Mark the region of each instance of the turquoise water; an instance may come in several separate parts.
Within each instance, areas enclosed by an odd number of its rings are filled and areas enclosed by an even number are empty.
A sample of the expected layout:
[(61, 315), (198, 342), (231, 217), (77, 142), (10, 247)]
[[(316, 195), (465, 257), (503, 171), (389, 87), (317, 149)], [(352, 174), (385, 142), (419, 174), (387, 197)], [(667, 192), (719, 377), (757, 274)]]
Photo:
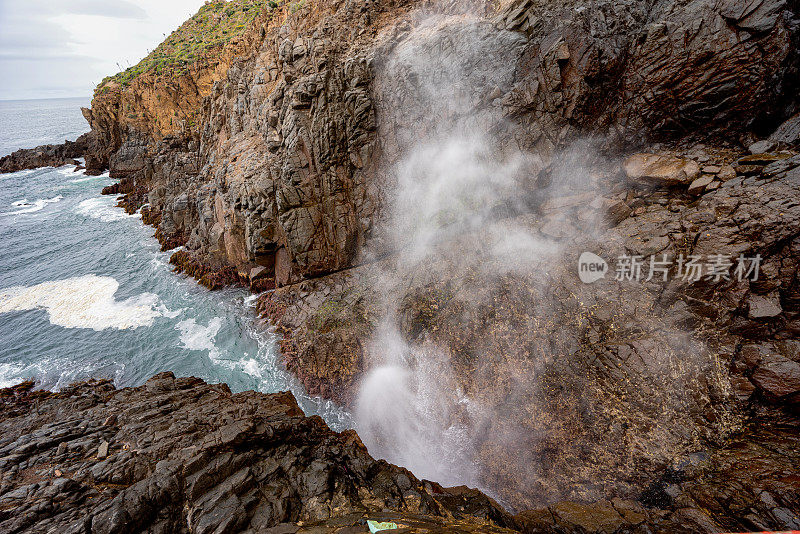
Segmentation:
[[(99, 195), (103, 186), (113, 183), (107, 176), (89, 177), (69, 166), (0, 175), (0, 388), (33, 378), (43, 387), (57, 389), (77, 380), (98, 377), (113, 379), (118, 386), (138, 385), (158, 372), (171, 371), (180, 376), (196, 376), (211, 382), (226, 382), (233, 391), (255, 390), (270, 392), (292, 389), (306, 413), (322, 415), (334, 429), (351, 427), (349, 416), (331, 403), (311, 397), (280, 367), (276, 339), (254, 314), (255, 299), (244, 290), (210, 292), (185, 277), (174, 274), (168, 264), (170, 252), (161, 253), (152, 228), (143, 226), (139, 215), (129, 216), (116, 206), (116, 197)], [(0, 122), (3, 126), (0, 155), (4, 155), (32, 138), (38, 143), (61, 142), (47, 135), (77, 137), (86, 127), (74, 101), (49, 101), (44, 107), (39, 103), (0, 103)], [(30, 132), (30, 125), (47, 123), (50, 127)]]

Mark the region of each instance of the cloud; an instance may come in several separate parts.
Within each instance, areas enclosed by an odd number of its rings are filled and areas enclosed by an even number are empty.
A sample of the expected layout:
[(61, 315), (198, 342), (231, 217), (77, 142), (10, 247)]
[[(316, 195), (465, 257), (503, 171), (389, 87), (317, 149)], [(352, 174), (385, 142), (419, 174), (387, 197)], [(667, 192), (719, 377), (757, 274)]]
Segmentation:
[(147, 13), (140, 7), (128, 1), (120, 0), (113, 2), (106, 0), (72, 0), (68, 3), (59, 3), (60, 10), (58, 14), (68, 14), (91, 15), (114, 18), (143, 20), (147, 18)]
[[(111, 18), (143, 20), (147, 18), (147, 12), (141, 7), (127, 0), (77, 0), (63, 1), (41, 0), (28, 0), (24, 2), (19, 2), (12, 0), (0, 0), (0, 24), (5, 27), (7, 23), (15, 20), (26, 19), (28, 23), (39, 21), (56, 16), (67, 14), (100, 16)], [(7, 24), (10, 29), (13, 24)]]
[(0, 75), (4, 81), (0, 86), (0, 99), (45, 98), (55, 96), (90, 96), (95, 85), (105, 76), (114, 74), (122, 68), (135, 64), (201, 6), (205, 0), (0, 0)]

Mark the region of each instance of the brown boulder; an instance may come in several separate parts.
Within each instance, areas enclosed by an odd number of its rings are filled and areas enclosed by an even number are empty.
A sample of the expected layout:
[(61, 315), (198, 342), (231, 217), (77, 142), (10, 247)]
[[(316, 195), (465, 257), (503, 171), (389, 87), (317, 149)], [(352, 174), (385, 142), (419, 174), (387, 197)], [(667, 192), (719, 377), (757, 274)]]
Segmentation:
[(770, 396), (776, 398), (781, 398), (800, 393), (800, 363), (789, 359), (784, 356), (777, 354), (770, 354), (764, 358), (759, 366), (754, 372), (751, 378), (752, 382)]
[(701, 172), (699, 164), (694, 161), (672, 156), (642, 153), (632, 155), (624, 162), (623, 167), (629, 179), (637, 181), (643, 181), (660, 185), (671, 186), (685, 184), (689, 184), (699, 177)]
[(704, 175), (697, 179), (692, 182), (688, 189), (689, 194), (696, 195), (701, 195), (705, 189), (714, 181), (714, 177), (710, 175)]

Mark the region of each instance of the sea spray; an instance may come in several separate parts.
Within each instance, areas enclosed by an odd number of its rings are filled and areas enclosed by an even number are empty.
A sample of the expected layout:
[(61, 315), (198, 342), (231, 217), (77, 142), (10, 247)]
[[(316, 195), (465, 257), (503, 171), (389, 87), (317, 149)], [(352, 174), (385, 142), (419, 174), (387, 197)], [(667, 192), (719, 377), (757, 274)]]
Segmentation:
[[(576, 244), (624, 252), (600, 204), (611, 195), (599, 176), (614, 176), (616, 165), (598, 152), (593, 139), (577, 139), (565, 148), (542, 142), (524, 145), (532, 136), (506, 115), (502, 96), (512, 93), (515, 66), (522, 53), (519, 37), (467, 16), (419, 18), (407, 35), (376, 60), (376, 82), (386, 206), (374, 231), (376, 238), (364, 257), (379, 259), (368, 282), (379, 301), (372, 339), (365, 345), (366, 367), (356, 403), (357, 430), (372, 454), (412, 469), (420, 477), (481, 487), (513, 505), (533, 506), (561, 498), (598, 498), (601, 483), (610, 491), (633, 491), (629, 482), (639, 476), (629, 467), (636, 458), (654, 465), (689, 446), (697, 437), (690, 420), (696, 392), (714, 388), (696, 384), (705, 375), (711, 358), (702, 344), (659, 318), (659, 307), (643, 287), (585, 287), (571, 269)], [(620, 371), (618, 362), (633, 353), (645, 363)]]
[[(521, 195), (520, 183), (543, 168), (541, 157), (502, 146), (491, 132), (504, 129), (505, 118), (487, 102), (498, 87), (508, 88), (522, 40), (511, 32), (497, 32), (492, 26), (466, 17), (432, 16), (424, 20), (385, 58), (381, 58), (377, 85), (383, 89), (383, 104), (391, 118), (387, 122), (411, 123), (396, 139), (397, 160), (385, 171), (394, 190), (389, 199), (388, 218), (378, 227), (379, 242), (396, 253), (380, 275), (377, 290), (382, 297), (384, 314), (366, 351), (370, 367), (362, 381), (356, 405), (357, 429), (371, 453), (412, 469), (417, 475), (449, 484), (480, 484), (480, 467), (476, 454), (484, 421), (491, 417), (478, 402), (463, 393), (445, 351), (424, 339), (410, 340), (399, 329), (406, 280), (430, 268), (431, 260), (471, 231), (484, 230), (497, 236), (496, 255), (519, 259), (520, 243), (539, 255), (550, 254), (558, 248), (505, 221), (508, 214), (527, 210), (525, 195)], [(464, 265), (481, 266), (475, 258), (463, 257)], [(439, 280), (457, 276), (456, 272), (440, 272)], [(400, 91), (391, 86), (397, 83), (406, 85)], [(408, 100), (399, 99), (396, 95), (408, 95)]]

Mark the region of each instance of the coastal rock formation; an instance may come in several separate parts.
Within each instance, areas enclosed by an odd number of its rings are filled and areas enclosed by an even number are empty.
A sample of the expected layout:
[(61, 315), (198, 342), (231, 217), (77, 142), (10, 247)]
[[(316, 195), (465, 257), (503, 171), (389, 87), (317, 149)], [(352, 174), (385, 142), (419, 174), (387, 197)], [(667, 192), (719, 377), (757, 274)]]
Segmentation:
[(635, 502), (615, 499), (592, 503), (562, 502), (511, 517), (487, 496), (465, 487), (449, 488), (418, 479), (407, 470), (371, 458), (353, 430), (335, 434), (317, 417), (305, 418), (290, 394), (230, 393), (226, 386), (165, 374), (155, 376), (140, 387), (117, 390), (106, 380), (75, 384), (57, 393), (34, 391), (32, 382), (0, 391), (0, 467), (0, 530), (5, 533), (32, 532), (151, 532), (354, 533), (367, 532), (366, 520), (393, 521), (406, 532), (559, 533), (616, 533), (631, 532), (688, 533), (799, 527), (796, 477), (773, 478), (772, 473), (797, 469), (799, 437), (790, 429), (798, 421), (770, 413), (747, 438), (737, 438), (728, 448), (681, 458)]
[[(86, 115), (96, 140), (85, 159), (93, 171), (109, 168), (127, 211), (141, 210), (166, 250), (181, 246), (172, 263), (213, 289), (234, 282), (261, 291), (260, 309), (280, 331), (283, 361), (310, 391), (362, 412), (360, 434), (374, 456), (437, 460), (419, 467), (481, 485), (515, 510), (536, 509), (519, 524), (534, 529), (623, 532), (670, 518), (692, 518), (691, 532), (724, 528), (793, 528), (797, 512), (789, 466), (771, 455), (745, 484), (734, 472), (738, 450), (748, 462), (760, 454), (752, 439), (793, 441), (797, 435), (781, 427), (762, 436), (752, 422), (764, 410), (784, 418), (797, 411), (800, 302), (800, 159), (798, 143), (800, 21), (797, 2), (781, 0), (605, 1), (421, 2), (319, 0), (265, 5), (215, 57), (192, 64), (164, 84), (157, 70), (144, 71), (127, 85), (113, 79), (101, 87)], [(592, 284), (582, 284), (574, 269), (583, 251), (618, 263)], [(719, 458), (704, 476), (675, 475), (675, 461)], [(759, 258), (759, 276), (735, 276), (738, 258)], [(702, 261), (700, 276), (687, 275), (687, 260)], [(730, 481), (736, 513), (722, 501)], [(780, 488), (759, 490), (772, 477)], [(658, 271), (652, 257), (670, 264)]]
[(0, 173), (10, 173), (18, 171), (43, 167), (58, 167), (71, 164), (79, 166), (77, 159), (83, 157), (90, 152), (93, 146), (94, 136), (91, 132), (83, 135), (73, 142), (69, 140), (60, 145), (45, 145), (32, 149), (20, 149), (9, 155), (0, 158)]
[(167, 373), (155, 376), (141, 387), (117, 390), (106, 380), (74, 385), (58, 393), (32, 391), (32, 383), (0, 391), (0, 468), (0, 531), (7, 533), (37, 532), (104, 533), (139, 532), (203, 533), (220, 532), (366, 532), (365, 519), (390, 520), (410, 528), (409, 532), (510, 532), (503, 527), (516, 527), (515, 520), (489, 498), (475, 490), (443, 487), (418, 480), (409, 471), (371, 458), (354, 432), (333, 433), (319, 417), (306, 418), (290, 393), (267, 395), (251, 392), (232, 395), (226, 385), (208, 385), (198, 379), (179, 378)]
[[(461, 100), (459, 114), (474, 116), (477, 128), (489, 125), (480, 118), (496, 111), (507, 117), (500, 142), (547, 159), (568, 140), (585, 135), (603, 136), (607, 146), (628, 146), (650, 140), (771, 133), (768, 126), (797, 106), (791, 96), (797, 83), (798, 30), (791, 5), (781, 1), (729, 2), (722, 7), (713, 2), (575, 2), (565, 5), (526, 0), (495, 8), (479, 3), (470, 4), (466, 20), (463, 5), (435, 8), (390, 2), (294, 5), (266, 9), (222, 54), (218, 65), (177, 77), (172, 88), (162, 89), (146, 76), (128, 87), (99, 92), (87, 114), (103, 148), (89, 159), (111, 167), (111, 173), (130, 182), (130, 210), (147, 203), (160, 219), (160, 235), (171, 242), (185, 242), (190, 253), (213, 268), (228, 265), (245, 274), (262, 265), (282, 286), (348, 268), (363, 260), (364, 247), (381, 232), (378, 223), (392, 183), (386, 172), (402, 154), (404, 140), (419, 138), (440, 115), (423, 94), (439, 76), (466, 72), (473, 73), (444, 98)], [(448, 71), (419, 71), (410, 79), (408, 67), (392, 67), (392, 53), (422, 42), (439, 65), (455, 65)], [(188, 168), (157, 163), (178, 154), (169, 137), (181, 137), (179, 152), (195, 160)], [(178, 107), (194, 118), (179, 128), (160, 119)], [(448, 24), (430, 24), (431, 17), (457, 13)], [(499, 65), (513, 68), (507, 81), (499, 82)], [(484, 46), (483, 65), (474, 53), (473, 46)]]
[[(717, 178), (738, 156), (696, 155), (692, 165), (714, 173), (699, 201), (688, 194), (688, 184), (658, 190), (617, 173), (606, 177), (613, 183), (586, 192), (552, 198), (534, 215), (500, 220), (499, 229), (528, 245), (498, 252), (497, 245), (507, 242), (488, 231), (476, 231), (437, 245), (426, 262), (387, 286), (387, 272), (397, 272), (394, 262), (384, 261), (276, 290), (261, 297), (261, 309), (283, 332), (281, 351), (288, 366), (310, 390), (355, 407), (358, 387), (369, 368), (368, 356), (384, 316), (394, 316), (404, 346), (417, 359), (444, 361), (473, 411), (453, 417), (467, 422), (484, 484), (521, 509), (561, 499), (599, 499), (609, 494), (633, 498), (647, 479), (666, 467), (673, 458), (722, 443), (743, 426), (750, 406), (766, 403), (797, 410), (797, 366), (797, 239), (800, 234), (800, 217), (795, 200), (800, 194), (800, 165), (785, 162), (779, 174), (741, 176), (722, 182)], [(611, 261), (623, 256), (641, 258), (641, 279), (617, 282), (614, 271), (593, 285), (582, 284), (574, 271), (580, 253), (589, 250)], [(674, 265), (680, 255), (711, 261), (716, 254), (734, 258), (724, 278), (689, 281)], [(733, 273), (738, 256), (762, 257), (758, 281), (740, 280)], [(650, 256), (670, 258), (669, 272), (647, 282)], [(612, 219), (625, 205), (628, 215)]]

